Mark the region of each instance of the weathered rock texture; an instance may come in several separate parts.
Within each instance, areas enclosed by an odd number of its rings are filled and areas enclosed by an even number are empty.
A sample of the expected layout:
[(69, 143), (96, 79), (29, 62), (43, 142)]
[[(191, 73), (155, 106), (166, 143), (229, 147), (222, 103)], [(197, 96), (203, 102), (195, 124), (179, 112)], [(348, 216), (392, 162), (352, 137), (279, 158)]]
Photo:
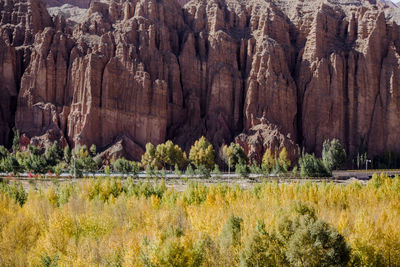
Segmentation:
[[(65, 4), (69, 4), (82, 8), (88, 8), (91, 2), (92, 1), (94, 1), (94, 0), (45, 0), (48, 6), (52, 7), (53, 6), (61, 6)], [(95, 0), (95, 1), (99, 1), (100, 0)]]
[(398, 132), (400, 125), (400, 28), (391, 16), (393, 8), (375, 1), (349, 0), (311, 0), (307, 1), (277, 0), (194, 0), (190, 2), (170, 0), (134, 0), (92, 1), (86, 16), (73, 26), (62, 16), (50, 18), (42, 0), (0, 0), (1, 21), (0, 58), (0, 143), (8, 142), (10, 128), (14, 125), (29, 137), (49, 135), (66, 139), (72, 145), (78, 143), (93, 144), (105, 148), (123, 135), (142, 149), (147, 142), (159, 143), (171, 138), (186, 148), (201, 135), (205, 135), (216, 145), (229, 142), (242, 133), (250, 135), (240, 139), (252, 141), (251, 134), (261, 127), (265, 136), (273, 135), (284, 143), (287, 138), (310, 151), (320, 152), (323, 140), (334, 137), (339, 138), (352, 155), (362, 143), (367, 144), (370, 154), (377, 154), (389, 149), (400, 151), (400, 140)]

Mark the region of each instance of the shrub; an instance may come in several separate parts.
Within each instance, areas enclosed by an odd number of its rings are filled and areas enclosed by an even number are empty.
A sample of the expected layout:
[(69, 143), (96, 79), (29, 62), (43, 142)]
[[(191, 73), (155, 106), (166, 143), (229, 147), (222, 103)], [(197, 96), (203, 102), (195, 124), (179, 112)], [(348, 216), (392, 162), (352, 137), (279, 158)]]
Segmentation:
[(23, 170), (22, 166), (20, 164), (17, 159), (14, 155), (10, 155), (0, 160), (0, 170), (6, 172), (10, 172), (17, 173)]
[(193, 176), (194, 175), (194, 171), (192, 165), (190, 164), (189, 163), (186, 169), (185, 175), (189, 176)]
[(207, 178), (211, 177), (211, 170), (204, 165), (201, 164), (200, 166), (199, 164), (196, 170), (196, 174), (199, 175), (200, 175), (201, 178)]
[(114, 170), (123, 174), (129, 174), (133, 169), (133, 165), (127, 160), (123, 158), (118, 158), (113, 164), (113, 168)]
[(323, 162), (327, 170), (332, 171), (332, 170), (336, 170), (342, 168), (346, 161), (346, 153), (344, 149), (340, 143), (338, 139), (334, 139), (330, 141), (329, 140), (325, 140), (323, 144), (322, 157)]
[(19, 204), (21, 206), (26, 202), (27, 198), (27, 194), (24, 189), (21, 182), (12, 182), (11, 184), (7, 184), (3, 182), (0, 182), (0, 192), (2, 192), (9, 196), (10, 198), (15, 200), (15, 202)]
[(190, 182), (187, 187), (184, 194), (184, 200), (187, 204), (191, 205), (192, 204), (197, 204), (197, 205), (202, 203), (207, 199), (208, 193), (208, 189), (207, 187), (196, 182)]
[(174, 170), (175, 175), (180, 176), (182, 175), (182, 172), (179, 167), (177, 163), (176, 165), (175, 163)]
[(216, 175), (220, 175), (221, 173), (220, 169), (218, 164), (215, 164), (213, 171), (211, 173)]
[(10, 154), (8, 150), (3, 146), (0, 146), (0, 160), (9, 156)]
[(20, 139), (20, 131), (18, 129), (14, 128), (13, 129), (13, 139), (12, 146), (13, 152), (15, 155), (18, 150), (19, 152), (20, 147), (19, 143)]
[(107, 166), (104, 167), (104, 173), (109, 176), (111, 173), (110, 168), (111, 167), (107, 165)]
[(59, 146), (57, 141), (55, 141), (52, 146), (46, 149), (45, 154), (45, 158), (48, 164), (48, 165), (53, 166), (57, 165), (63, 158), (64, 156), (64, 152)]
[(186, 254), (184, 245), (181, 243), (179, 238), (172, 237), (161, 243), (157, 250), (156, 254), (157, 260), (160, 266), (188, 266), (189, 260), (189, 256)]
[(24, 159), (23, 166), (26, 171), (27, 171), (40, 174), (44, 174), (48, 172), (50, 169), (46, 160), (43, 156), (34, 154), (33, 154), (30, 156), (25, 160)]
[(260, 220), (257, 223), (256, 230), (253, 232), (245, 243), (245, 245), (241, 252), (240, 256), (241, 262), (241, 266), (277, 266), (286, 265), (285, 256), (281, 252), (280, 245), (277, 240), (266, 231), (264, 222)]
[(299, 224), (294, 233), (290, 238), (287, 244), (287, 248), (286, 255), (291, 265), (296, 266), (346, 266), (350, 258), (350, 249), (346, 243), (343, 236), (339, 234), (336, 230), (323, 221), (311, 219), (303, 216), (304, 217), (300, 217)]
[(249, 176), (249, 169), (247, 165), (245, 164), (237, 164), (236, 166), (236, 170), (235, 172), (240, 175), (240, 176), (244, 178), (248, 178)]
[(220, 259), (219, 250), (216, 244), (215, 243), (208, 234), (202, 234), (202, 235), (198, 241), (194, 244), (193, 251), (193, 255), (191, 263), (191, 266), (218, 266), (218, 263), (220, 263)]
[(242, 218), (231, 215), (224, 226), (221, 233), (220, 238), (220, 242), (221, 246), (225, 248), (238, 246), (241, 242), (241, 236), (242, 222), (243, 222)]
[(329, 171), (325, 168), (325, 166), (322, 161), (314, 156), (313, 154), (303, 153), (302, 157), (299, 159), (300, 171), (300, 175), (303, 177), (327, 177), (331, 175)]
[(255, 174), (261, 174), (263, 173), (262, 169), (259, 164), (255, 161), (249, 166), (249, 169), (250, 173)]

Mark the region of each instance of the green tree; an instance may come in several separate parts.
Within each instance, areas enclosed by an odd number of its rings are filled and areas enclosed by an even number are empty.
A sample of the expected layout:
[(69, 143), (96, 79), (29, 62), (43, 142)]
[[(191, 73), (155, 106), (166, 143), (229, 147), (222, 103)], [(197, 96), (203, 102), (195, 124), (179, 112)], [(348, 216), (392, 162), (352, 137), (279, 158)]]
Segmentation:
[(71, 151), (68, 145), (66, 146), (65, 147), (63, 152), (64, 156), (63, 154), (64, 157), (64, 161), (67, 163), (70, 163), (71, 162), (71, 158), (72, 156)]
[(289, 262), (292, 266), (346, 266), (350, 258), (350, 248), (346, 243), (344, 237), (338, 233), (335, 229), (323, 221), (305, 216), (301, 216), (296, 223), (296, 229), (294, 233), (287, 242), (287, 246), (286, 255)]
[(170, 169), (176, 165), (174, 164), (178, 164), (179, 167), (182, 168), (185, 166), (187, 160), (186, 153), (182, 151), (182, 150), (179, 146), (174, 144), (172, 141), (168, 140), (168, 141), (162, 144), (157, 145), (156, 150), (155, 156), (157, 160), (161, 163), (164, 168), (168, 168)]
[(90, 152), (92, 157), (95, 157), (97, 153), (97, 150), (96, 145), (92, 144), (90, 148)]
[(107, 165), (107, 166), (104, 167), (104, 171), (105, 175), (108, 175), (108, 177), (111, 173), (110, 168), (111, 167)]
[(131, 173), (135, 176), (137, 175), (139, 171), (139, 167), (137, 163), (135, 162), (129, 161), (123, 158), (120, 158), (115, 161), (113, 165), (113, 169), (118, 172), (122, 173), (126, 175)]
[(32, 154), (23, 162), (23, 166), (26, 171), (35, 173), (44, 174), (48, 172), (49, 170), (48, 164), (46, 160), (42, 155)]
[(250, 164), (249, 169), (250, 173), (257, 174), (261, 174), (263, 173), (262, 169), (258, 163), (256, 162), (258, 161), (254, 161)]
[(187, 163), (187, 158), (186, 154), (178, 145), (174, 144), (170, 141), (167, 141), (166, 144), (169, 149), (171, 157), (170, 155), (171, 162), (170, 160), (169, 165), (172, 166), (176, 164), (178, 164), (179, 168), (183, 169)]
[(242, 266), (346, 266), (350, 258), (350, 248), (345, 241), (344, 237), (338, 233), (336, 229), (332, 227), (325, 222), (318, 219), (313, 208), (301, 202), (295, 202), (289, 214), (281, 214), (281, 216), (276, 222), (275, 228), (269, 233), (266, 231), (265, 226), (262, 221), (257, 224), (257, 230), (252, 234), (241, 252), (241, 260)]
[(322, 157), (323, 162), (326, 168), (331, 171), (336, 170), (342, 168), (346, 161), (346, 154), (345, 150), (340, 143), (338, 139), (332, 139), (331, 141), (327, 140), (325, 140), (323, 144)]
[(63, 152), (63, 151), (59, 146), (57, 141), (55, 141), (52, 146), (48, 147), (45, 152), (45, 158), (48, 164), (49, 165), (53, 167), (57, 165), (63, 158), (64, 153)]
[(248, 178), (249, 174), (249, 169), (247, 165), (242, 163), (238, 163), (237, 165), (236, 163), (236, 168), (235, 172), (241, 176), (243, 178)]
[(71, 174), (78, 177), (82, 177), (83, 174), (91, 173), (94, 174), (99, 168), (98, 164), (91, 156), (88, 150), (86, 145), (82, 146), (78, 145), (73, 150), (71, 154), (72, 154), (71, 161)]
[(0, 146), (0, 160), (4, 158), (9, 156), (10, 154), (8, 150), (3, 146)]
[(303, 177), (327, 177), (331, 175), (330, 171), (326, 168), (321, 159), (316, 158), (314, 154), (303, 153), (300, 159), (299, 158), (300, 171), (300, 175)]
[(177, 163), (176, 165), (175, 163), (174, 170), (175, 175), (180, 176), (182, 175), (182, 172), (179, 167)]
[(202, 164), (198, 166), (195, 171), (195, 174), (199, 175), (200, 177), (205, 179), (211, 177), (211, 169), (210, 169), (204, 165), (203, 166)]
[(92, 173), (94, 175), (98, 170), (99, 169), (98, 164), (90, 155), (81, 159), (82, 163), (83, 171), (86, 173)]
[(190, 164), (189, 163), (186, 169), (185, 174), (185, 175), (189, 176), (193, 176), (194, 175), (194, 171), (192, 165)]
[(0, 167), (1, 171), (5, 172), (9, 172), (18, 173), (23, 170), (17, 159), (14, 155), (11, 155), (0, 160)]
[(221, 152), (221, 157), (224, 162), (228, 167), (228, 171), (230, 172), (231, 168), (235, 168), (236, 169), (237, 164), (243, 165), (247, 165), (248, 160), (243, 148), (243, 147), (238, 144), (232, 142), (229, 146), (225, 145), (222, 147)]
[(31, 155), (35, 155), (40, 156), (42, 154), (41, 151), (37, 146), (33, 145), (28, 145), (28, 150)]
[(219, 175), (221, 174), (221, 172), (218, 164), (215, 164), (214, 168), (212, 172), (212, 174)]
[(17, 153), (15, 152), (19, 151), (20, 147), (19, 143), (20, 141), (20, 133), (18, 129), (14, 128), (13, 129), (13, 141), (12, 148), (14, 153)]
[(113, 169), (118, 172), (125, 174), (128, 174), (131, 170), (131, 166), (128, 160), (127, 160), (123, 158), (118, 158), (113, 164)]
[(262, 220), (257, 222), (256, 229), (249, 237), (245, 242), (244, 247), (241, 252), (240, 256), (241, 262), (241, 266), (283, 266), (287, 265), (285, 258), (285, 254), (283, 256), (281, 246), (275, 236), (270, 234), (266, 231), (265, 224)]
[(0, 184), (0, 192), (7, 194), (10, 198), (15, 200), (15, 202), (19, 204), (21, 207), (26, 202), (28, 194), (27, 194), (20, 181), (16, 182), (15, 181), (9, 184), (2, 182)]
[(153, 169), (157, 168), (157, 169), (161, 168), (161, 163), (159, 159), (156, 154), (156, 149), (153, 144), (149, 143), (147, 143), (146, 146), (146, 150), (144, 154), (143, 153), (141, 162), (143, 166), (149, 166)]
[(194, 145), (191, 147), (189, 155), (189, 159), (193, 165), (197, 167), (198, 168), (201, 164), (205, 167), (210, 170), (214, 167), (215, 162), (214, 161), (214, 151), (213, 147), (205, 137), (201, 137), (200, 139), (196, 141)]

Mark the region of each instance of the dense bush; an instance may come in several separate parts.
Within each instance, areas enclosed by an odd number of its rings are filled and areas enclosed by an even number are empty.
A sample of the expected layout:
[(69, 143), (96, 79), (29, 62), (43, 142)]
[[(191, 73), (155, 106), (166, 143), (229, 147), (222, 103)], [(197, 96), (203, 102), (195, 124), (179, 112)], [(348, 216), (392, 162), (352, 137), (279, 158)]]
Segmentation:
[(0, 171), (10, 173), (17, 173), (23, 170), (22, 166), (20, 164), (17, 159), (14, 155), (10, 155), (12, 156), (8, 156), (0, 160)]
[(0, 182), (0, 192), (7, 195), (8, 196), (21, 206), (24, 204), (27, 198), (27, 194), (24, 189), (21, 183), (22, 182), (13, 182), (9, 184), (2, 182)]
[(300, 173), (302, 177), (326, 177), (331, 176), (331, 175), (330, 171), (326, 168), (321, 159), (316, 158), (314, 154), (303, 153), (300, 159), (299, 158)]
[(346, 153), (344, 149), (340, 143), (338, 139), (332, 139), (331, 141), (327, 140), (325, 140), (323, 144), (322, 157), (323, 162), (327, 170), (331, 171), (334, 170), (341, 169), (344, 165), (346, 162)]
[(119, 159), (117, 159), (113, 164), (113, 169), (118, 172), (125, 174), (131, 174), (134, 176), (136, 176), (139, 172), (139, 168), (138, 163), (126, 160), (127, 159), (121, 158)]

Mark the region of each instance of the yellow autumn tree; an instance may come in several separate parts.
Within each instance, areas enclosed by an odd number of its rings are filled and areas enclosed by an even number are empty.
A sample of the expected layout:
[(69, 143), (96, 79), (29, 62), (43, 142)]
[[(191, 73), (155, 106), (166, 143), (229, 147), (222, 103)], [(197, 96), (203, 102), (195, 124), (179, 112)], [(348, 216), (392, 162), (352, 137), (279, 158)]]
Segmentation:
[(279, 154), (278, 161), (280, 166), (287, 170), (288, 169), (291, 167), (291, 162), (288, 156), (288, 153), (286, 147), (283, 147), (280, 152)]
[(179, 168), (183, 168), (185, 166), (187, 159), (186, 153), (182, 151), (182, 149), (177, 145), (172, 142), (173, 141), (168, 140), (168, 141), (162, 144), (159, 144), (156, 148), (155, 156), (158, 158), (164, 167), (173, 167), (177, 164)]
[(146, 150), (144, 154), (143, 153), (141, 162), (144, 167), (149, 166), (153, 168), (159, 168), (161, 167), (161, 163), (156, 153), (156, 149), (154, 145), (150, 143), (147, 143), (146, 146)]
[(198, 140), (195, 143), (191, 148), (190, 150), (189, 157), (190, 162), (195, 166), (198, 167), (202, 165), (209, 169), (213, 169), (215, 164), (215, 158), (214, 151), (213, 147), (209, 141), (203, 136)]
[(275, 156), (272, 154), (271, 149), (267, 149), (264, 154), (262, 160), (262, 164), (263, 168), (268, 170), (268, 171), (272, 170), (275, 165)]

